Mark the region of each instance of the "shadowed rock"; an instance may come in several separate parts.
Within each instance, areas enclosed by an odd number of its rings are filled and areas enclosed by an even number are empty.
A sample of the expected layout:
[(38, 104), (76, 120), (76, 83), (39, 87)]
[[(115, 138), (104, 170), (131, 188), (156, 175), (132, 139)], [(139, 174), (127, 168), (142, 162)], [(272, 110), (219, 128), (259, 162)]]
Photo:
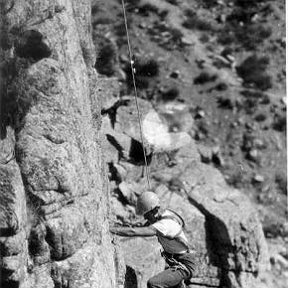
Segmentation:
[[(95, 95), (96, 71), (91, 67), (96, 60), (90, 32), (90, 1), (65, 1), (65, 9), (61, 9), (61, 13), (53, 10), (57, 14), (47, 18), (47, 13), (55, 3), (51, 1), (34, 1), (18, 1), (5, 16), (7, 33), (11, 33), (11, 26), (25, 22), (24, 33), (16, 35), (15, 50), (9, 54), (17, 63), (13, 81), (17, 103), (17, 110), (14, 114), (15, 131), (7, 125), (7, 132), (0, 144), (11, 146), (16, 149), (16, 159), (0, 167), (1, 207), (3, 199), (7, 205), (3, 213), (1, 208), (1, 234), (0, 240), (1, 250), (1, 287), (71, 287), (114, 287), (124, 276), (123, 263), (116, 244), (111, 243), (108, 220), (109, 210), (109, 200), (99, 136), (100, 120), (100, 106)], [(9, 149), (1, 150), (1, 159), (6, 155)], [(11, 229), (3, 236), (3, 229)], [(1, 52), (1, 57), (7, 55)]]

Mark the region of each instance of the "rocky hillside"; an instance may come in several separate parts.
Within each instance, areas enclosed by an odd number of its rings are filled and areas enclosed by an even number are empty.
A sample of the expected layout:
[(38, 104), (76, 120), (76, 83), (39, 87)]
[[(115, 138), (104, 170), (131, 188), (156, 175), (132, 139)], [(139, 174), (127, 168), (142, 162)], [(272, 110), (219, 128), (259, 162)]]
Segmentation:
[[(169, 206), (181, 211), (189, 219), (188, 235), (200, 254), (201, 270), (192, 281), (193, 285), (240, 287), (252, 286), (259, 287), (285, 287), (287, 280), (287, 204), (285, 63), (284, 2), (268, 1), (189, 1), (127, 0), (125, 7), (135, 70), (136, 84), (143, 124), (144, 146), (147, 156), (152, 186)], [(109, 91), (103, 89), (102, 112), (103, 118), (102, 131), (106, 136), (103, 145), (109, 170), (112, 201), (118, 225), (130, 225), (136, 219), (134, 208), (137, 197), (147, 186), (136, 106), (133, 97), (134, 91), (121, 1), (93, 1), (92, 13), (93, 39), (98, 52), (95, 67)], [(162, 269), (158, 253), (159, 246), (152, 242), (122, 239), (129, 273), (130, 287), (145, 287), (145, 282), (153, 273)], [(272, 264), (270, 272), (260, 277), (256, 266), (261, 265), (261, 256), (268, 258)], [(265, 250), (258, 221), (254, 209), (258, 210), (269, 250), (268, 255), (264, 256)], [(254, 251), (252, 247), (262, 247), (259, 252)], [(218, 244), (213, 248), (209, 246), (209, 242)], [(247, 232), (254, 230), (254, 236)], [(243, 228), (243, 218), (247, 226)]]

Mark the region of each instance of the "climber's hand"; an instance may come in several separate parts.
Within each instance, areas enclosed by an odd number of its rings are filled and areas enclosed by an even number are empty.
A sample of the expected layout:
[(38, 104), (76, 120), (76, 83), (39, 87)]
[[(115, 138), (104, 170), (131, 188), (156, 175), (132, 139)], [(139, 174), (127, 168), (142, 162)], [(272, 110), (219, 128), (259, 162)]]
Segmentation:
[[(117, 233), (119, 229), (119, 227), (117, 227), (113, 226), (115, 227), (110, 227), (110, 229), (109, 229), (112, 234), (117, 234)], [(121, 227), (120, 226), (120, 228), (121, 228)]]

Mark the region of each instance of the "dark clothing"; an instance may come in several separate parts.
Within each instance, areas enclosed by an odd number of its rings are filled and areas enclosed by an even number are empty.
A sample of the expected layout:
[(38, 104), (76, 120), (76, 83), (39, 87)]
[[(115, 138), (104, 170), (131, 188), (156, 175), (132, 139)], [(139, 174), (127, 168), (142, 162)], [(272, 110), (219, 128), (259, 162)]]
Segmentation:
[(195, 254), (187, 252), (187, 253), (175, 255), (176, 254), (172, 255), (164, 252), (163, 255), (165, 259), (167, 264), (169, 265), (168, 268), (156, 275), (149, 279), (147, 286), (149, 288), (164, 288), (173, 287), (179, 285), (183, 280), (187, 280), (191, 278), (196, 269), (196, 259)]
[(176, 269), (172, 267), (171, 267), (154, 276), (148, 280), (147, 287), (150, 288), (162, 288), (175, 287), (176, 285), (180, 285), (181, 281), (189, 279), (189, 276), (187, 272), (179, 269)]

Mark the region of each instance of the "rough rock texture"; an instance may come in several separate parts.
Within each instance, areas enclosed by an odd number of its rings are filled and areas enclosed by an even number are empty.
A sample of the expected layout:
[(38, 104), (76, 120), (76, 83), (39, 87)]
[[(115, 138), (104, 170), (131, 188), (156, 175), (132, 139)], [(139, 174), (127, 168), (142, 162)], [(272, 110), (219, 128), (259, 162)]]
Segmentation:
[[(261, 225), (254, 209), (247, 198), (238, 191), (228, 187), (220, 173), (215, 169), (199, 161), (199, 155), (192, 156), (196, 151), (192, 144), (185, 148), (191, 151), (190, 158), (187, 152), (176, 154), (177, 165), (170, 168), (166, 168), (151, 174), (154, 178), (171, 184), (169, 189), (164, 185), (153, 184), (164, 205), (180, 213), (186, 220), (186, 233), (195, 252), (195, 259), (198, 263), (198, 268), (191, 280), (191, 287), (198, 285), (217, 287), (224, 284), (228, 287), (261, 287), (261, 275), (268, 267), (268, 260), (267, 248)], [(127, 241), (123, 240), (122, 246), (126, 256), (126, 263), (141, 275), (140, 287), (145, 287), (145, 282), (149, 277), (163, 268), (163, 264), (154, 246), (154, 241), (136, 239)], [(149, 261), (139, 260), (144, 258), (149, 256)], [(147, 268), (147, 262), (154, 263)], [(174, 181), (174, 187), (171, 186)]]
[[(81, 287), (145, 287), (147, 279), (163, 268), (163, 262), (159, 255), (159, 247), (155, 239), (129, 239), (118, 243), (116, 237), (111, 238), (109, 231), (110, 198), (104, 162), (108, 164), (113, 206), (116, 220), (124, 224), (135, 218), (134, 200), (146, 189), (146, 182), (137, 116), (133, 99), (126, 97), (118, 97), (116, 80), (99, 79), (92, 67), (96, 60), (91, 38), (90, 13), (90, 0), (19, 1), (1, 1), (1, 82), (1, 94), (0, 209), (1, 287)], [(149, 137), (144, 138), (153, 187), (166, 205), (180, 212), (186, 219), (188, 237), (197, 253), (195, 257), (199, 263), (198, 270), (191, 280), (191, 287), (217, 287), (268, 288), (261, 282), (261, 273), (267, 266), (267, 251), (263, 233), (255, 212), (248, 200), (238, 191), (227, 186), (221, 174), (215, 169), (202, 163), (196, 145), (189, 135), (191, 128), (189, 109), (170, 114), (173, 105), (164, 111), (155, 111), (150, 103), (139, 99), (141, 111), (147, 123), (155, 118), (169, 143), (159, 151), (154, 149), (159, 143), (154, 133), (149, 134), (155, 123), (146, 126)], [(100, 137), (101, 113), (106, 114), (103, 118), (102, 131), (106, 132), (106, 137)], [(102, 158), (101, 144), (106, 148), (105, 162)]]
[[(97, 75), (92, 66), (96, 60), (91, 38), (90, 13), (90, 1), (85, 0), (75, 1), (30, 1), (1, 1), (1, 28), (7, 39), (1, 39), (1, 75), (6, 93), (1, 100), (5, 104), (4, 123), (1, 130), (1, 159), (5, 158), (15, 146), (16, 158), (7, 163), (3, 160), (0, 165), (1, 209), (1, 287), (114, 287), (124, 281), (122, 265), (117, 246), (111, 242), (108, 219), (110, 209), (106, 174), (100, 144), (100, 104), (97, 93)], [(11, 74), (3, 73), (4, 69)]]
[[(179, 123), (180, 117), (170, 117), (167, 121), (159, 119), (163, 112), (145, 108), (145, 100), (141, 100), (142, 114), (144, 122), (151, 113), (159, 120), (156, 128), (151, 125), (152, 132), (144, 135), (144, 146), (151, 144), (152, 138), (152, 152), (148, 155), (151, 185), (161, 199), (165, 206), (171, 208), (181, 214), (186, 220), (186, 231), (195, 254), (195, 260), (198, 264), (198, 268), (190, 281), (192, 287), (240, 287), (246, 288), (255, 287), (268, 287), (261, 281), (263, 272), (268, 268), (268, 259), (267, 248), (261, 225), (258, 219), (256, 211), (245, 195), (227, 185), (221, 173), (215, 168), (203, 163), (203, 157), (200, 149), (191, 138), (186, 142), (181, 142), (182, 146), (162, 145), (162, 151), (154, 149), (153, 143), (160, 143), (163, 139), (162, 130), (168, 140), (176, 144), (174, 135), (185, 131), (185, 125), (178, 125), (176, 130), (166, 129)], [(122, 151), (130, 152), (132, 139), (140, 141), (132, 123), (136, 123), (135, 116), (134, 104), (132, 100), (123, 106), (117, 107), (113, 115), (115, 122), (114, 126), (110, 124), (111, 114), (107, 115), (102, 129), (108, 139), (111, 134), (115, 140), (110, 142), (105, 158), (110, 170), (111, 189), (114, 194), (112, 203), (117, 220), (124, 225), (130, 225), (135, 217), (135, 211), (134, 206), (137, 198), (147, 187), (142, 161), (135, 162), (130, 153), (118, 153)], [(123, 238), (120, 243), (124, 252), (127, 269), (125, 287), (146, 287), (146, 283), (149, 278), (164, 268), (164, 264), (159, 253), (160, 247), (154, 239), (127, 239)], [(153, 128), (158, 129), (157, 133), (152, 137)], [(173, 101), (169, 104), (173, 107)], [(138, 150), (139, 155), (143, 152)]]

